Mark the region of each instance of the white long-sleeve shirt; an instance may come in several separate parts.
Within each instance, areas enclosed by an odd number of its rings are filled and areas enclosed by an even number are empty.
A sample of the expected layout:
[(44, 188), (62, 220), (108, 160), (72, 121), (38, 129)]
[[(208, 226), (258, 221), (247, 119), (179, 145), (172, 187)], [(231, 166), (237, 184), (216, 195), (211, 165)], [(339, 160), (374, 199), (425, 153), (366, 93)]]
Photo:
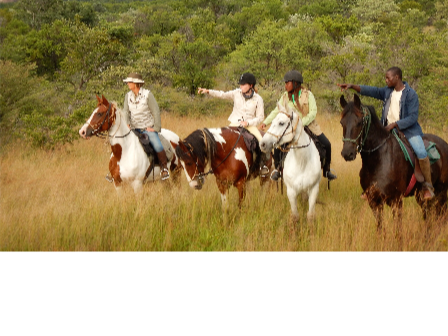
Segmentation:
[(234, 90), (225, 92), (216, 90), (209, 90), (210, 96), (234, 101), (233, 111), (228, 119), (231, 123), (237, 124), (241, 121), (245, 121), (248, 122), (248, 126), (258, 126), (264, 119), (264, 105), (262, 97), (256, 93), (249, 99), (245, 99), (240, 88)]

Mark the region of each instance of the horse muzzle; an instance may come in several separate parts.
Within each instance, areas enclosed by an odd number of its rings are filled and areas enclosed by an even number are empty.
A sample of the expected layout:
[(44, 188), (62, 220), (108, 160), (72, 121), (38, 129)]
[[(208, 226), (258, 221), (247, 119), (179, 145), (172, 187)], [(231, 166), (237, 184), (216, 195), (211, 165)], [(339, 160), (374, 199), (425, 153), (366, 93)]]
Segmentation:
[(261, 151), (265, 153), (267, 153), (271, 151), (273, 146), (273, 144), (267, 141), (265, 141), (264, 139), (259, 143)]
[(351, 161), (355, 160), (356, 156), (357, 156), (357, 152), (355, 148), (352, 147), (354, 146), (349, 146), (348, 148), (344, 145), (343, 149), (341, 153), (342, 157), (346, 160), (344, 161)]
[(93, 130), (90, 126), (89, 124), (84, 124), (79, 131), (79, 135), (83, 138), (85, 139), (89, 139), (93, 134)]

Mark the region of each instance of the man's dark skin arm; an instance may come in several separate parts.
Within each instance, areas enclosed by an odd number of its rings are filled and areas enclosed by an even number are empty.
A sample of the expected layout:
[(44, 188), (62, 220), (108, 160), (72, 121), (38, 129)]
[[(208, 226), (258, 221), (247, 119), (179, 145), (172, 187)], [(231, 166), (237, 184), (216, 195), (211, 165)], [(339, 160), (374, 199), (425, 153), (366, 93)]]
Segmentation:
[[(359, 85), (351, 84), (337, 84), (341, 89), (341, 91), (344, 91), (348, 89), (352, 89), (360, 93), (361, 89)], [(395, 128), (399, 129), (397, 123), (394, 123), (387, 125), (385, 128), (388, 132)]]

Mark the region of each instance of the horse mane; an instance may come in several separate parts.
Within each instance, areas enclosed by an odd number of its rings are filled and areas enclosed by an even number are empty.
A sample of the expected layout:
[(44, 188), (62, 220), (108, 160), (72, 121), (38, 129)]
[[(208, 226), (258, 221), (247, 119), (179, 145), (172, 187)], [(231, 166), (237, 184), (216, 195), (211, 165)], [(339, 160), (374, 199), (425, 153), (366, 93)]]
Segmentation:
[[(212, 160), (216, 152), (216, 140), (207, 128), (199, 129), (193, 132), (184, 139), (183, 142), (186, 147), (193, 151), (193, 153), (204, 166)], [(188, 154), (182, 151), (178, 145), (176, 149), (176, 154), (181, 160), (185, 160), (188, 156)]]

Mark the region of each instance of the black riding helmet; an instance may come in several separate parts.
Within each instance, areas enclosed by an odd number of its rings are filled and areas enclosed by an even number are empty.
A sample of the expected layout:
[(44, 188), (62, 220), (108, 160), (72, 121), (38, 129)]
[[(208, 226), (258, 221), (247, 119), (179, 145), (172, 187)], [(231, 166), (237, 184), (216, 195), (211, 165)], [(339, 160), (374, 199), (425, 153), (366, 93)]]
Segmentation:
[(255, 86), (256, 82), (256, 80), (255, 76), (251, 73), (247, 72), (248, 73), (243, 73), (240, 78), (238, 83), (239, 85), (250, 84), (254, 86)]
[(296, 70), (292, 70), (288, 72), (287, 72), (284, 77), (284, 82), (286, 83), (292, 81), (293, 83), (293, 90), (294, 90), (300, 87), (303, 82), (303, 78), (301, 73)]
[(301, 73), (296, 70), (291, 70), (286, 73), (284, 77), (284, 81), (285, 83), (291, 81), (293, 81), (302, 84), (303, 82), (303, 78)]

